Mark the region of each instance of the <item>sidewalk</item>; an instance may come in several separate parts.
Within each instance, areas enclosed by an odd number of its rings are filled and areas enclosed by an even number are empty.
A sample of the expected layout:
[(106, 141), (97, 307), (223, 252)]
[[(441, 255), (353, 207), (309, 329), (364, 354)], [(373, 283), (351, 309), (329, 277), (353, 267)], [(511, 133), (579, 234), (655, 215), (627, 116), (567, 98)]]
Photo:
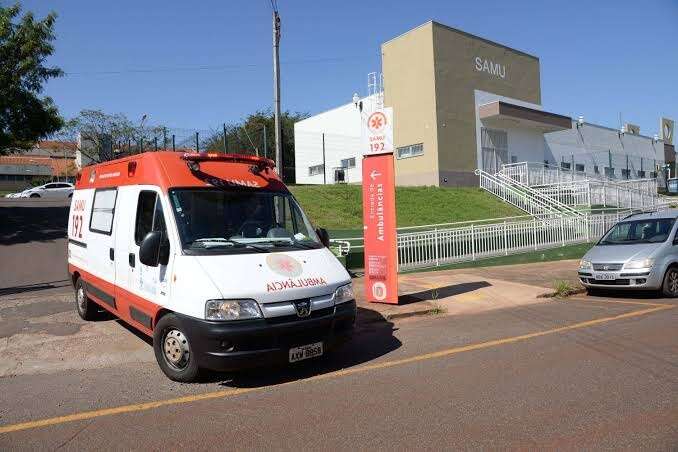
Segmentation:
[(419, 273), (399, 274), (399, 285), (400, 305), (393, 305), (365, 302), (363, 278), (355, 278), (353, 282), (359, 310), (360, 324), (386, 320), (393, 320), (422, 315), (449, 315), (466, 314), (523, 305), (548, 302), (548, 299), (538, 297), (552, 290), (555, 280), (565, 280), (574, 285), (578, 285), (576, 272), (578, 260), (561, 261), (503, 266), (471, 268)]

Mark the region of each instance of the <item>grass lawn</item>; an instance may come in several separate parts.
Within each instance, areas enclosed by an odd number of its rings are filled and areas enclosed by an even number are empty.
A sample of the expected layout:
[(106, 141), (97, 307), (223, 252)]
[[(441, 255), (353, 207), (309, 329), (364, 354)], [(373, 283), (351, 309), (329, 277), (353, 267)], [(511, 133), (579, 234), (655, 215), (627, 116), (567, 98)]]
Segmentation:
[(484, 259), (430, 268), (410, 270), (405, 273), (416, 272), (431, 271), (468, 268), (531, 263), (572, 259), (579, 259), (595, 244), (591, 243), (578, 244), (538, 251), (493, 258)]
[[(504, 202), (479, 188), (401, 187), (397, 187), (396, 192), (397, 218), (398, 227), (455, 222), (525, 215), (524, 212)], [(333, 238), (348, 237), (362, 234), (362, 190), (360, 185), (322, 185), (318, 186), (291, 186), (290, 189), (314, 224), (330, 230)]]

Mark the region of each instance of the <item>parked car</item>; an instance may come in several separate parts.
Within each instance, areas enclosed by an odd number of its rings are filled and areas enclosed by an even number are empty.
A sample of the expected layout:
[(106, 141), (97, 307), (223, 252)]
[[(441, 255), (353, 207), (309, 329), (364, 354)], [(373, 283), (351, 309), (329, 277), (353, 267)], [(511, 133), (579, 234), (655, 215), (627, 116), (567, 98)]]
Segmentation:
[(609, 230), (592, 249), (585, 254), (580, 262), (578, 273), (581, 282), (590, 293), (603, 288), (633, 290), (660, 290), (665, 297), (678, 297), (678, 237), (676, 237), (678, 210), (671, 209), (658, 212), (631, 215), (620, 221)]
[(273, 161), (255, 156), (209, 153), (150, 152), (87, 167), (77, 179), (68, 221), (68, 266), (75, 290), (75, 306), (82, 319), (92, 319), (101, 307), (153, 339), (154, 354), (162, 371), (172, 380), (191, 381), (197, 378), (200, 369), (225, 370), (289, 363), (319, 357), (351, 337), (356, 316), (356, 305), (349, 274), (328, 248), (330, 239), (324, 229), (314, 229), (294, 198), (275, 171)]
[(67, 199), (71, 198), (75, 188), (73, 184), (64, 182), (53, 182), (43, 185), (25, 190), (14, 197), (23, 198), (35, 198), (58, 199)]

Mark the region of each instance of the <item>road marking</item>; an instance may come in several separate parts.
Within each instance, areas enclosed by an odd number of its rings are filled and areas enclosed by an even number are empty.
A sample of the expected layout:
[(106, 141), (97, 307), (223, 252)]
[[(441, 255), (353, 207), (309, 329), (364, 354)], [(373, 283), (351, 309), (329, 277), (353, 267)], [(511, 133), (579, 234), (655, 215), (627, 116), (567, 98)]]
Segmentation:
[(676, 307), (672, 305), (651, 303), (634, 303), (651, 305), (652, 307), (612, 316), (590, 320), (556, 328), (516, 336), (461, 346), (401, 359), (388, 361), (331, 372), (280, 384), (255, 388), (239, 388), (186, 396), (170, 399), (133, 404), (110, 408), (82, 412), (74, 414), (0, 426), (0, 434), (45, 427), (101, 417), (149, 410), (165, 406), (185, 404), (199, 401), (229, 397), (280, 386), (284, 386), (296, 384), (303, 382), (316, 381), (346, 376), (438, 358), (445, 357), (461, 353), (525, 341), (531, 339), (594, 326), (613, 321), (641, 316)]

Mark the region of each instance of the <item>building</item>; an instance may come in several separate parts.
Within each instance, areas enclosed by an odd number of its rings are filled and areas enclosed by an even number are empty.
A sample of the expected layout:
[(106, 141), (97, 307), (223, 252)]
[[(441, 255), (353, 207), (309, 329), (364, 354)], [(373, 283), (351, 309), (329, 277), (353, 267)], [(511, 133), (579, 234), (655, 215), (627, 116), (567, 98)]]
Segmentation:
[[(588, 123), (581, 118), (574, 118), (544, 110), (541, 105), (540, 62), (536, 56), (430, 21), (382, 44), (383, 95), (383, 104), (394, 109), (394, 139), (396, 147), (396, 181), (398, 185), (477, 186), (476, 168), (495, 173), (504, 164), (515, 162), (537, 162), (592, 174), (603, 174), (617, 178), (635, 178), (652, 177), (665, 162), (675, 165), (675, 152), (673, 146), (673, 121), (663, 118), (656, 136), (642, 135), (637, 126), (628, 123), (622, 130)], [(297, 183), (360, 182), (360, 142), (361, 112), (353, 102), (300, 121), (295, 126), (295, 139)]]
[(36, 184), (46, 183), (52, 181), (73, 181), (77, 171), (75, 163), (76, 143), (72, 142), (48, 141), (40, 141), (33, 148), (27, 151), (8, 155), (0, 156), (0, 190), (5, 191), (9, 190), (14, 191), (22, 190)]

